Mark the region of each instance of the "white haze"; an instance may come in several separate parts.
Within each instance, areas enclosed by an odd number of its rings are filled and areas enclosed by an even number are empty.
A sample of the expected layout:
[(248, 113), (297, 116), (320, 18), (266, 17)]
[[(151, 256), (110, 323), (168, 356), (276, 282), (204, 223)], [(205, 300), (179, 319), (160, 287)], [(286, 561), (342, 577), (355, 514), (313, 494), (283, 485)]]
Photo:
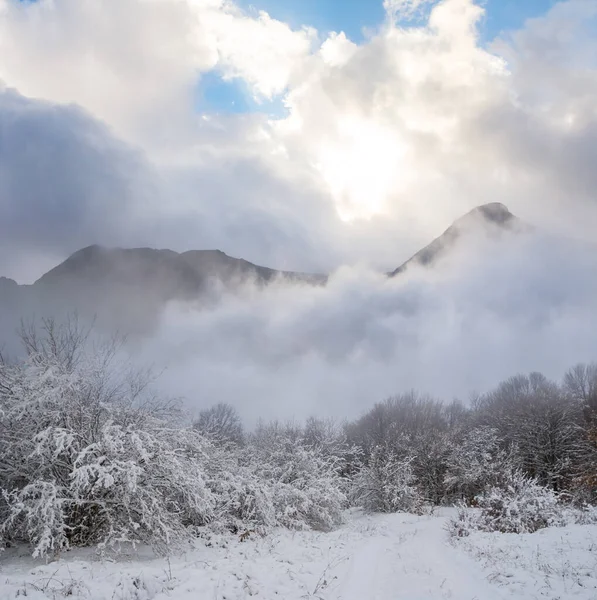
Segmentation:
[(557, 380), (573, 363), (597, 359), (597, 276), (597, 248), (536, 233), (499, 240), (470, 239), (433, 270), (414, 268), (393, 279), (365, 269), (340, 269), (326, 287), (273, 285), (262, 291), (248, 284), (239, 295), (224, 294), (211, 309), (199, 311), (187, 306), (173, 305), (166, 311), (157, 334), (141, 350), (142, 360), (165, 370), (160, 380), (164, 390), (186, 397), (191, 408), (198, 409), (220, 401), (233, 404), (250, 423), (259, 416), (302, 419), (311, 414), (353, 418), (377, 401), (412, 388), (448, 401), (457, 396), (466, 402), (471, 392), (486, 392), (501, 380), (520, 372), (540, 371)]

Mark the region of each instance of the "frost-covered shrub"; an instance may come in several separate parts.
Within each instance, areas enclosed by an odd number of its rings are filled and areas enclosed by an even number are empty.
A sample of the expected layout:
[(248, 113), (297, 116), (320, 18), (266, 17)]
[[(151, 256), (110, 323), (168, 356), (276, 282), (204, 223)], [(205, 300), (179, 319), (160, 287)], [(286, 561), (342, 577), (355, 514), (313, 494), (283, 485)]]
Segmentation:
[(0, 538), (31, 543), (35, 556), (59, 551), (73, 545), (113, 545), (123, 541), (150, 543), (159, 550), (174, 546), (187, 538), (192, 526), (203, 525), (213, 517), (214, 499), (203, 478), (203, 465), (209, 445), (199, 434), (174, 423), (172, 407), (147, 395), (147, 380), (122, 368), (114, 346), (84, 350), (82, 338), (75, 332), (48, 328), (46, 340), (29, 339), (29, 358), (17, 365), (0, 365)]
[[(68, 445), (62, 445), (66, 432), (59, 430), (45, 431), (36, 436), (37, 446), (31, 458), (40, 473), (21, 489), (14, 489), (4, 495), (9, 509), (1, 531), (32, 543), (36, 555), (63, 549), (71, 545), (113, 545), (120, 542), (146, 542), (161, 550), (174, 546), (187, 537), (189, 525), (201, 526), (212, 518), (214, 501), (202, 478), (201, 441), (188, 431), (157, 427), (150, 431), (140, 431), (107, 423), (102, 429), (97, 442), (79, 447), (74, 436)], [(26, 459), (23, 466), (30, 469), (31, 465)], [(61, 474), (56, 465), (65, 466)]]
[(570, 504), (562, 508), (562, 518), (563, 524), (568, 525), (576, 524), (581, 525), (592, 525), (597, 524), (597, 506), (585, 504), (580, 506), (574, 504)]
[(484, 530), (517, 533), (530, 533), (542, 528), (560, 523), (561, 513), (558, 503), (558, 496), (554, 491), (538, 484), (537, 481), (515, 470), (499, 487), (492, 487), (476, 498), (476, 503), (480, 510), (480, 517)]
[(277, 525), (271, 487), (269, 483), (258, 477), (252, 464), (246, 464), (243, 459), (243, 455), (239, 450), (229, 447), (224, 449), (218, 448), (212, 455), (207, 465), (207, 483), (213, 495), (215, 502), (213, 528), (230, 531), (235, 533), (241, 530), (272, 527)]
[(361, 506), (368, 511), (388, 513), (397, 512), (405, 512), (420, 513), (423, 506), (423, 500), (420, 493), (416, 487), (411, 465), (413, 459), (407, 458), (400, 458), (389, 449), (378, 446), (372, 450), (367, 464), (363, 466), (355, 478), (352, 496), (353, 503)]
[[(149, 379), (124, 367), (115, 345), (91, 346), (78, 329), (56, 327), (52, 322), (45, 322), (46, 335), (39, 337), (35, 329), (23, 333), (29, 357), (16, 365), (0, 364), (0, 546), (9, 541), (30, 543), (36, 556), (59, 551), (74, 545), (118, 546), (122, 542), (145, 542), (162, 552), (185, 543), (201, 527), (207, 525), (232, 531), (279, 526), (328, 530), (339, 524), (347, 503), (342, 438), (312, 424), (308, 446), (302, 428), (273, 428), (249, 440), (216, 434), (210, 420), (206, 432), (180, 419), (180, 411), (150, 394)], [(218, 417), (220, 429), (231, 423), (238, 434), (238, 422), (229, 408), (209, 412)]]
[(342, 460), (335, 456), (305, 445), (305, 441), (298, 429), (289, 430), (272, 426), (251, 437), (244, 446), (225, 445), (214, 448), (207, 466), (207, 481), (216, 501), (214, 525), (236, 532), (242, 529), (265, 529), (276, 526), (298, 529), (330, 530), (342, 522), (342, 511), (347, 505), (344, 480), (341, 476)]
[(323, 454), (316, 449), (303, 445), (301, 438), (294, 438), (281, 435), (273, 437), (267, 444), (254, 445), (246, 450), (252, 454), (255, 467), (255, 472), (260, 480), (267, 482), (270, 488), (276, 524), (293, 529), (303, 529), (330, 530), (342, 523), (342, 512), (347, 505), (347, 497), (345, 491), (345, 483), (340, 474), (342, 469), (342, 461), (335, 456)]
[(479, 530), (479, 517), (478, 510), (472, 508), (461, 501), (456, 505), (457, 511), (456, 516), (448, 520), (446, 524), (446, 529), (450, 537), (457, 537), (455, 538), (467, 537), (473, 531)]
[(513, 471), (497, 486), (492, 486), (475, 498), (474, 509), (461, 504), (458, 509), (458, 516), (449, 523), (450, 534), (460, 537), (467, 535), (472, 530), (508, 533), (531, 533), (545, 527), (565, 524), (564, 514), (560, 505), (558, 495), (552, 490), (538, 484), (537, 481), (517, 471)]
[(488, 486), (497, 484), (510, 463), (507, 454), (500, 450), (500, 440), (496, 429), (485, 427), (479, 427), (467, 432), (453, 446), (447, 460), (447, 469), (444, 480), (447, 492), (450, 496), (460, 498), (470, 502), (474, 497), (480, 493)]
[(577, 524), (586, 525), (593, 524), (597, 524), (597, 506), (585, 505), (575, 510), (575, 515), (574, 522)]

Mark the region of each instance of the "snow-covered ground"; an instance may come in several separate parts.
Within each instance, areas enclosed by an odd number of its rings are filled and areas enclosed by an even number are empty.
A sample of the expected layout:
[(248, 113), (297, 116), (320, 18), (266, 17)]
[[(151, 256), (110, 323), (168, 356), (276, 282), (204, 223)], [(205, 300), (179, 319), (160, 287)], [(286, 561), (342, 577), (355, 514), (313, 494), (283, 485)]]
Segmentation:
[(56, 561), (44, 565), (9, 550), (0, 559), (0, 600), (25, 597), (42, 600), (65, 597), (98, 600), (143, 600), (169, 598), (196, 600), (233, 600), (249, 598), (296, 600), (439, 600), (564, 599), (595, 600), (597, 596), (597, 526), (576, 526), (544, 530), (531, 535), (476, 534), (451, 544), (444, 529), (448, 510), (439, 515), (418, 517), (402, 514), (367, 516), (352, 512), (343, 527), (331, 533), (277, 531), (263, 538), (254, 535), (242, 543), (236, 536), (214, 536), (208, 545), (202, 544), (185, 555), (169, 560), (142, 553), (114, 562), (96, 560), (90, 551), (71, 551)]

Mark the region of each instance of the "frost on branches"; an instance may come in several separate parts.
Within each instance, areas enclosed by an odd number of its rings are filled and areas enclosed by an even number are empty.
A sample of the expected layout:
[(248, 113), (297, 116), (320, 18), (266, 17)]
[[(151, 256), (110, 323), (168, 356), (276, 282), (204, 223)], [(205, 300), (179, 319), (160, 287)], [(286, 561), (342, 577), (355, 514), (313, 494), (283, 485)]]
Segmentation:
[(477, 530), (490, 532), (495, 531), (505, 533), (532, 533), (547, 526), (564, 525), (564, 513), (559, 501), (558, 494), (551, 489), (541, 485), (536, 480), (516, 470), (511, 470), (498, 485), (490, 487), (484, 492), (476, 497), (474, 503), (476, 507), (472, 509), (461, 505), (457, 516), (449, 525), (451, 533), (457, 537), (467, 536), (471, 530)]
[(43, 336), (30, 329), (22, 333), (28, 356), (18, 364), (0, 364), (0, 543), (30, 543), (35, 556), (57, 553), (71, 546), (88, 545), (117, 549), (121, 543), (147, 543), (162, 553), (186, 544), (204, 525), (236, 531), (257, 527), (279, 526), (328, 530), (339, 524), (346, 504), (345, 484), (340, 475), (341, 461), (337, 456), (308, 447), (303, 437), (283, 432), (261, 439), (255, 436), (246, 444), (241, 435), (222, 437), (185, 422), (176, 407), (151, 395), (148, 376), (124, 367), (116, 344), (93, 346), (79, 328), (46, 321)]
[(423, 504), (422, 497), (415, 485), (416, 481), (411, 468), (412, 458), (400, 458), (390, 449), (378, 445), (371, 452), (368, 462), (364, 465), (355, 479), (353, 493), (355, 502), (370, 511), (387, 513), (396, 512), (410, 512), (417, 513), (421, 512)]
[(41, 329), (22, 329), (26, 357), (17, 363), (0, 362), (0, 545), (28, 543), (37, 557), (73, 546), (92, 545), (104, 549), (132, 543), (149, 544), (162, 553), (182, 547), (207, 528), (243, 534), (278, 527), (327, 531), (341, 524), (343, 511), (350, 505), (376, 512), (421, 512), (425, 503), (465, 502), (450, 525), (453, 535), (464, 536), (471, 530), (529, 532), (565, 521), (592, 522), (597, 518), (595, 508), (585, 504), (597, 496), (597, 395), (597, 367), (573, 369), (561, 387), (536, 374), (512, 378), (468, 407), (457, 402), (445, 404), (413, 392), (379, 403), (355, 422), (342, 425), (312, 417), (304, 425), (271, 423), (246, 433), (234, 408), (223, 403), (201, 412), (195, 423), (175, 405), (151, 393), (151, 376), (128, 367), (116, 342), (97, 344), (72, 321), (60, 326), (46, 320)]
[(213, 517), (214, 499), (203, 478), (203, 465), (206, 459), (206, 443), (197, 433), (178, 427), (164, 418), (167, 411), (174, 417), (174, 409), (146, 394), (146, 379), (116, 365), (117, 346), (109, 345), (85, 352), (86, 339), (79, 330), (57, 329), (49, 322), (43, 340), (30, 333), (27, 360), (17, 364), (0, 366), (0, 484), (2, 491), (0, 510), (0, 533), (4, 542), (25, 541), (33, 546), (35, 555), (58, 552), (72, 545), (112, 546), (121, 542), (147, 542), (160, 550), (184, 540), (189, 527), (203, 525)]
[(466, 432), (453, 446), (448, 457), (446, 473), (444, 479), (447, 494), (453, 497), (460, 498), (470, 502), (489, 485), (495, 485), (500, 479), (504, 470), (509, 465), (509, 455), (500, 448), (500, 441), (497, 430), (489, 427), (479, 427)]
[(302, 437), (296, 438), (280, 433), (256, 439), (252, 448), (257, 476), (269, 484), (276, 522), (280, 525), (294, 529), (301, 529), (308, 527), (319, 530), (330, 530), (342, 523), (342, 511), (347, 505), (347, 499), (343, 489), (344, 485), (340, 475), (343, 464), (341, 457), (325, 454), (319, 448), (305, 445), (305, 441)]
[(252, 436), (245, 445), (237, 447), (215, 448), (208, 466), (208, 482), (216, 498), (216, 522), (219, 526), (232, 531), (279, 526), (295, 529), (331, 530), (342, 522), (342, 512), (347, 506), (345, 483), (340, 475), (341, 460), (333, 456), (326, 456), (317, 450), (306, 446), (304, 438), (293, 436), (283, 430), (267, 437)]

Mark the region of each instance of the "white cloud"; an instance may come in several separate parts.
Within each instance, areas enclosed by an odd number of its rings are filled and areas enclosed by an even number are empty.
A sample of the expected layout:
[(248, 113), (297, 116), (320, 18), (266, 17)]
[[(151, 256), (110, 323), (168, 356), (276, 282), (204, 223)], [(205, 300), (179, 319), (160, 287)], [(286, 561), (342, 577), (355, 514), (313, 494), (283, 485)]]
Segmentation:
[[(559, 210), (570, 185), (586, 182), (585, 190), (573, 190), (578, 204), (587, 203), (587, 192), (593, 184), (590, 173), (580, 178), (566, 156), (546, 155), (546, 149), (566, 146), (572, 140), (583, 147), (592, 141), (591, 124), (595, 122), (595, 66), (580, 48), (591, 48), (595, 41), (585, 23), (596, 13), (594, 0), (563, 3), (510, 39), (487, 50), (479, 44), (476, 26), (484, 10), (472, 0), (444, 0), (440, 2), (386, 1), (386, 11), (393, 16), (429, 13), (427, 24), (405, 27), (393, 21), (383, 24), (376, 35), (357, 46), (342, 33), (329, 35), (318, 49), (316, 33), (307, 27), (297, 31), (263, 13), (244, 13), (231, 2), (222, 0), (122, 0), (117, 6), (92, 0), (26, 3), (0, 0), (0, 77), (24, 94), (61, 102), (76, 102), (141, 147), (156, 161), (203, 167), (249, 156), (271, 169), (274, 180), (281, 170), (290, 174), (297, 187), (318, 188), (319, 202), (335, 207), (341, 219), (381, 216), (395, 227), (420, 243), (464, 211), (486, 200), (502, 200), (529, 219), (543, 219), (546, 205), (552, 214)], [(289, 117), (268, 123), (265, 118), (217, 119), (217, 127), (206, 127), (192, 110), (201, 73), (212, 68), (245, 82), (258, 98), (283, 93)], [(372, 248), (382, 248), (375, 223), (358, 223), (358, 230), (368, 230)], [(548, 182), (540, 174), (548, 169), (566, 183)], [(383, 257), (367, 250), (362, 257), (379, 264)], [(337, 254), (350, 263), (356, 256), (339, 247)], [(531, 148), (528, 130), (544, 138)], [(406, 253), (411, 246), (393, 244), (393, 253)], [(581, 209), (590, 222), (591, 210)]]
[(40, 0), (34, 3), (22, 3), (15, 0), (0, 0), (0, 78), (26, 95), (64, 103), (76, 102), (133, 140), (144, 141), (148, 132), (143, 129), (183, 129), (193, 111), (194, 90), (201, 73), (219, 67), (227, 77), (243, 77), (258, 95), (269, 97), (285, 88), (295, 63), (309, 53), (313, 31), (306, 28), (296, 32), (262, 12), (255, 18), (247, 16), (232, 3), (224, 0), (123, 0), (108, 3), (97, 0)]
[(192, 407), (201, 408), (220, 401), (233, 403), (251, 423), (259, 416), (286, 418), (322, 414), (353, 418), (384, 397), (413, 388), (449, 401), (456, 396), (466, 401), (472, 391), (486, 391), (503, 379), (519, 372), (540, 371), (557, 379), (576, 361), (592, 361), (597, 353), (594, 331), (597, 323), (594, 307), (597, 300), (597, 279), (585, 275), (597, 271), (597, 255), (588, 248), (541, 235), (530, 235), (498, 241), (474, 237), (464, 241), (440, 271), (412, 271), (391, 280), (363, 269), (345, 269), (336, 274), (327, 288), (273, 286), (260, 293), (249, 286), (240, 296), (225, 296), (211, 309), (199, 312), (172, 305), (155, 337), (138, 350), (142, 358), (166, 369), (161, 384), (172, 392), (184, 394)]
[(190, 100), (189, 89), (194, 82), (196, 70), (204, 70), (216, 64), (217, 58), (205, 37), (196, 33), (201, 28), (186, 3), (134, 0), (106, 3), (93, 0), (43, 0), (33, 3), (21, 3), (14, 0), (0, 0), (3, 8), (0, 19), (0, 78), (26, 95), (43, 98), (57, 102), (79, 104), (123, 133), (129, 134), (161, 111), (170, 115), (187, 108)]
[(283, 92), (289, 83), (293, 72), (309, 54), (316, 35), (315, 30), (308, 28), (295, 32), (287, 25), (270, 17), (266, 12), (260, 12), (256, 18), (245, 15), (240, 11), (231, 9), (227, 12), (216, 12), (210, 18), (210, 28), (214, 36), (222, 71), (227, 78), (243, 78), (251, 87), (256, 97), (270, 98)]

